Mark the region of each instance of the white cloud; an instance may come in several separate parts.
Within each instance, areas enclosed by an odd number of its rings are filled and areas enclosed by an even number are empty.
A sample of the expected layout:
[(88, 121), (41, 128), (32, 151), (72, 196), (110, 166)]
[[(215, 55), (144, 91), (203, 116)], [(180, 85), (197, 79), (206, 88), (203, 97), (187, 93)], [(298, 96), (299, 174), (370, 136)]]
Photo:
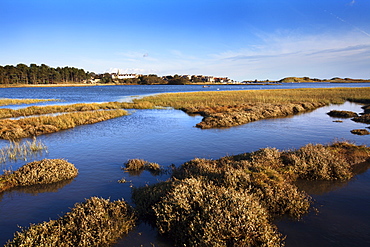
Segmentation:
[(370, 58), (370, 39), (363, 35), (357, 32), (353, 32), (346, 35), (342, 34), (338, 37), (326, 35), (316, 35), (306, 36), (296, 35), (266, 34), (262, 36), (264, 45), (254, 46), (235, 51), (220, 52), (211, 56), (213, 70), (226, 73), (230, 76), (233, 76), (240, 80), (247, 79), (279, 79), (288, 76), (307, 76), (323, 78), (330, 78), (335, 76), (354, 77), (370, 77), (365, 68)]

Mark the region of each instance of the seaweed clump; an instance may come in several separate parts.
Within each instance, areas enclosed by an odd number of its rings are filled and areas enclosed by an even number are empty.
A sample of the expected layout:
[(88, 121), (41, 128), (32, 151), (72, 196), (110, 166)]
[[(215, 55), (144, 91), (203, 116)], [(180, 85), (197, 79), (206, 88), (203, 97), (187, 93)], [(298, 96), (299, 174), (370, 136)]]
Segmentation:
[(92, 197), (83, 203), (77, 203), (73, 209), (63, 216), (56, 220), (52, 220), (38, 224), (32, 225), (28, 228), (24, 229), (20, 232), (16, 232), (13, 239), (8, 241), (5, 245), (6, 247), (15, 246), (66, 246), (109, 246), (120, 237), (131, 229), (135, 223), (135, 218), (133, 210), (126, 202), (119, 200), (111, 202), (109, 200), (96, 197)]
[(65, 180), (70, 179), (76, 177), (78, 173), (78, 169), (72, 164), (62, 159), (42, 159), (44, 160), (31, 162), (21, 167), (17, 170), (13, 172), (8, 172), (1, 176), (0, 177), (0, 192), (9, 188), (19, 186), (27, 186), (41, 184), (48, 184)]
[(171, 179), (154, 185), (137, 188), (133, 188), (133, 200), (136, 205), (138, 214), (141, 219), (156, 223), (160, 233), (172, 237), (178, 246), (280, 246), (284, 244), (284, 238), (272, 221), (283, 216), (298, 220), (310, 210), (311, 197), (305, 192), (298, 189), (294, 182), (298, 179), (317, 180), (338, 180), (345, 181), (353, 177), (355, 165), (368, 160), (370, 156), (370, 149), (364, 146), (358, 146), (344, 142), (339, 142), (331, 145), (317, 145), (309, 144), (297, 150), (281, 151), (274, 148), (265, 148), (254, 152), (225, 157), (217, 160), (202, 159), (198, 158), (187, 162), (173, 170)]

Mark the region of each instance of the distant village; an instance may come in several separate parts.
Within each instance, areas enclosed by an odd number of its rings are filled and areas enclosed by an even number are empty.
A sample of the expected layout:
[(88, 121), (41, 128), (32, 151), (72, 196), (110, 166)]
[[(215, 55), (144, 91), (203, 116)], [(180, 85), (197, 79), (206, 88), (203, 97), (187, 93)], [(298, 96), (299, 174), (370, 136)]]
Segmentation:
[(201, 75), (177, 75), (158, 76), (153, 74), (147, 75), (131, 73), (127, 73), (123, 74), (118, 72), (116, 73), (111, 73), (97, 74), (93, 75), (92, 80), (91, 78), (91, 83), (107, 83), (111, 82), (115, 83), (134, 84), (175, 84), (198, 83), (202, 83), (206, 84), (215, 83), (222, 83), (226, 84), (235, 83), (240, 83), (227, 77), (220, 77)]

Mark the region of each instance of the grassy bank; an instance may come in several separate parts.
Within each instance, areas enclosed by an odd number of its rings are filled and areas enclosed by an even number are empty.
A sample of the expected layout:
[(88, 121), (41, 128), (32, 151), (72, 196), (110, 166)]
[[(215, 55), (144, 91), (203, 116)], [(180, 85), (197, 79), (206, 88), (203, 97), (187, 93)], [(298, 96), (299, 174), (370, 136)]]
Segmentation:
[(135, 218), (132, 208), (123, 201), (111, 201), (101, 198), (93, 197), (82, 203), (77, 203), (71, 211), (58, 219), (34, 225), (15, 234), (14, 239), (8, 241), (4, 246), (62, 246), (109, 246), (120, 237), (131, 229), (135, 223)]
[(43, 102), (51, 101), (55, 101), (57, 100), (49, 99), (14, 99), (0, 98), (0, 106), (9, 105), (29, 104)]
[(127, 115), (127, 111), (120, 109), (115, 110), (99, 111), (92, 111), (69, 113), (64, 114), (56, 116), (44, 116), (24, 118), (17, 120), (0, 120), (0, 138), (12, 140), (21, 138), (30, 137), (36, 136), (49, 133), (53, 133), (59, 131), (68, 129), (80, 125), (91, 124), (122, 116)]
[(196, 126), (203, 128), (228, 127), (243, 124), (265, 118), (278, 117), (282, 117), (312, 110), (325, 105), (331, 104), (340, 104), (348, 101), (362, 103), (370, 103), (370, 87), (368, 88), (320, 88), (314, 89), (310, 88), (304, 89), (285, 89), (263, 90), (230, 91), (212, 92), (172, 93), (142, 98), (134, 102), (141, 102), (146, 101), (157, 106), (168, 106), (180, 109), (190, 114), (201, 114), (204, 118), (202, 122)]
[(0, 176), (0, 192), (13, 187), (22, 186), (27, 186), (41, 184), (48, 184), (57, 182), (73, 178), (77, 176), (78, 172), (74, 165), (62, 159), (42, 159), (44, 160), (31, 162), (21, 167), (17, 170), (13, 172), (10, 171)]
[(272, 148), (261, 149), (255, 152), (226, 157), (217, 160), (195, 159), (185, 163), (174, 171), (170, 180), (153, 185), (133, 189), (133, 197), (138, 213), (142, 219), (151, 220), (157, 225), (159, 232), (171, 238), (180, 246), (280, 246), (284, 244), (283, 237), (272, 222), (282, 216), (286, 216), (296, 219), (301, 218), (310, 208), (311, 200), (307, 193), (298, 189), (294, 182), (298, 179), (317, 180), (337, 180), (346, 181), (353, 177), (356, 166), (370, 158), (370, 148), (363, 146), (358, 146), (344, 142), (340, 142), (330, 145), (310, 144), (299, 149), (295, 150), (282, 151)]
[(148, 109), (153, 108), (153, 105), (147, 102), (138, 103), (114, 102), (109, 102), (105, 103), (95, 103), (85, 104), (85, 103), (66, 105), (39, 106), (34, 106), (13, 110), (15, 109), (8, 109), (6, 108), (0, 109), (0, 119), (7, 118), (12, 118), (28, 116), (48, 114), (56, 113), (71, 112), (95, 111), (100, 110), (123, 109)]

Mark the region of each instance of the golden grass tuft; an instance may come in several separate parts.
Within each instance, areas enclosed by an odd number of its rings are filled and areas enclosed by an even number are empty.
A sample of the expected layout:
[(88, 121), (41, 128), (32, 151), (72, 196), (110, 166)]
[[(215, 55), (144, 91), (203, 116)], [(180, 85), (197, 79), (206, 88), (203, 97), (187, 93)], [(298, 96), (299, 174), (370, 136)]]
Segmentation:
[(150, 172), (154, 175), (158, 175), (161, 171), (162, 169), (160, 165), (156, 163), (150, 162), (140, 159), (131, 159), (124, 163), (125, 168), (123, 169), (129, 172), (133, 175), (139, 175), (142, 171), (146, 170)]
[(17, 170), (13, 172), (8, 172), (1, 176), (0, 177), (0, 191), (2, 191), (12, 187), (21, 186), (27, 186), (41, 184), (48, 184), (65, 180), (73, 178), (77, 176), (78, 172), (74, 165), (62, 159), (44, 159), (40, 161), (36, 161), (28, 163)]
[(73, 246), (109, 246), (120, 237), (128, 232), (135, 224), (135, 217), (132, 208), (125, 202), (120, 200), (110, 202), (109, 200), (96, 197), (92, 197), (83, 203), (77, 203), (72, 210), (63, 216), (56, 220), (52, 220), (35, 225), (31, 225), (28, 229), (24, 229), (20, 232), (16, 232), (13, 239), (8, 241), (4, 246), (58, 246), (62, 247)]

